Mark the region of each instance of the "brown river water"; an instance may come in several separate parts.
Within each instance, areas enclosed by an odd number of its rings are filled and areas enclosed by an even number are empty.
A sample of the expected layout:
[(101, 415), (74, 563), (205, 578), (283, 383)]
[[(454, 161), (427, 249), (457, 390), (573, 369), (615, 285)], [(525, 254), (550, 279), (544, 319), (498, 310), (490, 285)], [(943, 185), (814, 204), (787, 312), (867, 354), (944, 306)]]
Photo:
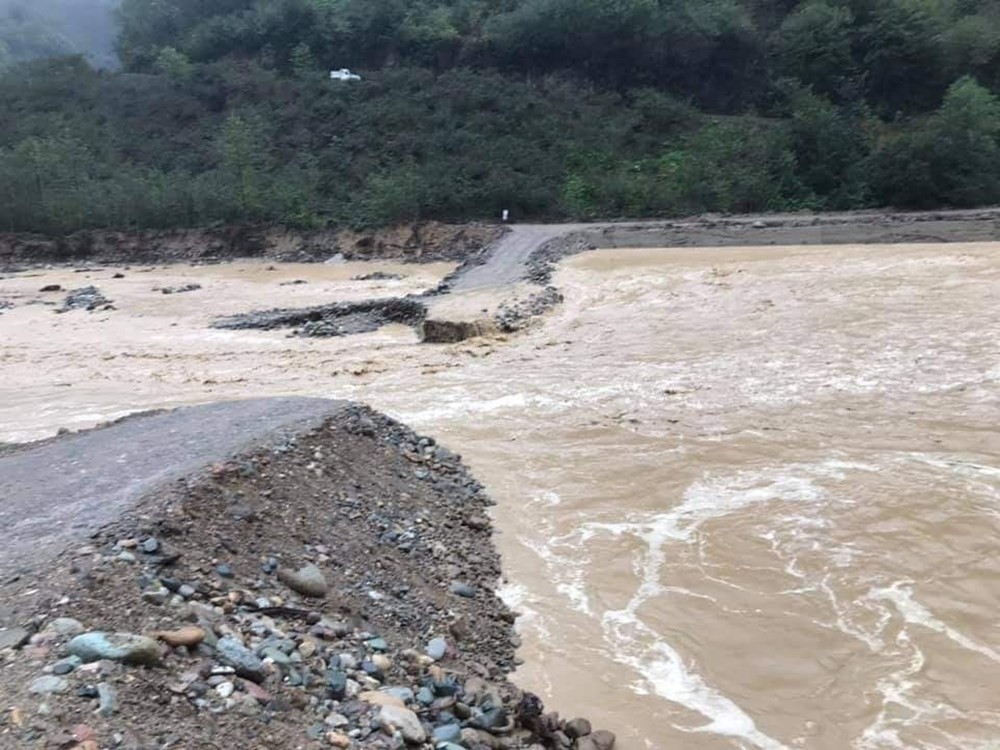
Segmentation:
[[(459, 449), (499, 504), (495, 512), (507, 578), (501, 591), (520, 610), (524, 665), (517, 680), (563, 713), (581, 714), (616, 732), (623, 748), (1000, 749), (1000, 244), (933, 245), (595, 251), (563, 261), (555, 277), (567, 300), (534, 329), (514, 337), (443, 346), (419, 345), (413, 331), (399, 326), (347, 339), (296, 339), (279, 332), (214, 331), (205, 327), (212, 315), (408, 292), (433, 285), (449, 266), (265, 266), (245, 263), (196, 268), (130, 269), (123, 280), (109, 279), (115, 268), (84, 274), (53, 270), (0, 279), (0, 297), (20, 305), (0, 316), (0, 440), (26, 441), (147, 408), (247, 396), (303, 394), (362, 399)], [(49, 306), (26, 304), (43, 284), (98, 285), (119, 310), (55, 315)], [(402, 271), (402, 281), (358, 282), (349, 277), (376, 269)], [(201, 282), (201, 291), (164, 297), (153, 286)]]

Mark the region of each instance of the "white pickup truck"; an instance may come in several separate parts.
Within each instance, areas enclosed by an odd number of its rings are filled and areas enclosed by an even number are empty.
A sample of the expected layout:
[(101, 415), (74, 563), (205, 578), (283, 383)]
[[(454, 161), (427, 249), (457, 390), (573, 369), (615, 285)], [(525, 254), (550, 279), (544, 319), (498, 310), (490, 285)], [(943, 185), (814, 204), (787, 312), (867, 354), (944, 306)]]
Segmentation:
[(351, 73), (350, 69), (343, 68), (338, 70), (334, 70), (330, 72), (330, 79), (338, 81), (360, 81), (362, 76)]

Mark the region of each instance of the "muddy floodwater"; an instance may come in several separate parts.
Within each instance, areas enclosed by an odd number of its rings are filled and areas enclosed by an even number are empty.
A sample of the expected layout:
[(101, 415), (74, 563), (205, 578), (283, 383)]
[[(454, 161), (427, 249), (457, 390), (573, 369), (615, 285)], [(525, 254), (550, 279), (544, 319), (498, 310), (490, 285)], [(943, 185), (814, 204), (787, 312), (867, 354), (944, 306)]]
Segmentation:
[[(212, 315), (409, 292), (432, 286), (450, 266), (277, 266), (252, 264), (128, 271), (22, 273), (0, 280), (0, 297), (16, 304), (0, 316), (0, 440), (24, 442), (140, 409), (246, 396), (304, 394), (362, 399), (459, 450), (493, 496), (507, 579), (502, 592), (521, 612), (524, 665), (517, 680), (563, 713), (578, 713), (617, 733), (621, 749), (1000, 748), (1000, 244), (595, 251), (563, 261), (554, 278), (567, 300), (532, 329), (515, 337), (426, 346), (405, 326), (344, 339), (291, 339), (285, 333), (208, 330)], [(68, 288), (94, 283), (116, 304), (116, 311), (55, 314), (37, 289), (53, 282)], [(373, 269), (405, 273), (398, 281), (351, 281)], [(153, 287), (201, 283), (199, 291), (164, 296)]]

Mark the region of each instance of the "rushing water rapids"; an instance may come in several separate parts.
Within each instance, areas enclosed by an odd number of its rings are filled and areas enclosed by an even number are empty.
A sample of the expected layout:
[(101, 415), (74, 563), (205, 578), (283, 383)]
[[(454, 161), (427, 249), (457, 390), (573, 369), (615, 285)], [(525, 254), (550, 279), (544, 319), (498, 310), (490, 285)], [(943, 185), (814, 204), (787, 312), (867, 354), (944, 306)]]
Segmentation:
[[(407, 267), (402, 282), (350, 282), (362, 266), (227, 266), (163, 269), (111, 281), (111, 269), (84, 275), (58, 270), (0, 280), (0, 296), (19, 305), (0, 316), (0, 440), (27, 440), (139, 409), (243, 396), (306, 394), (362, 399), (459, 449), (495, 498), (508, 581), (503, 590), (523, 610), (524, 667), (518, 679), (557, 708), (571, 708), (618, 732), (621, 748), (872, 748), (987, 748), (1000, 746), (1000, 478), (1000, 245), (941, 245), (598, 251), (563, 261), (555, 277), (567, 300), (533, 329), (509, 339), (421, 346), (403, 326), (345, 339), (297, 339), (278, 332), (216, 331), (205, 326), (213, 314), (404, 292), (431, 286), (447, 267)], [(96, 283), (120, 308), (112, 312), (52, 314), (50, 308), (24, 305), (44, 283)], [(205, 289), (166, 298), (150, 289), (195, 280)], [(297, 277), (309, 285), (280, 286)]]

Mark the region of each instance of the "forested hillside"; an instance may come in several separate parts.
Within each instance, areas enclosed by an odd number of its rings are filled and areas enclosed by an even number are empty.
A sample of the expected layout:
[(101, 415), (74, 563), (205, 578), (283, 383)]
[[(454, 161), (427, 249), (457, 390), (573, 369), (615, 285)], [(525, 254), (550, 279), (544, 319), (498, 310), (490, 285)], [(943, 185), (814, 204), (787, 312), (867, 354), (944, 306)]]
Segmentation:
[[(1000, 6), (990, 0), (370, 0), (123, 0), (118, 48), (123, 71), (95, 71), (83, 58), (59, 58), (12, 66), (0, 81), (0, 229), (62, 232), (85, 227), (159, 227), (260, 219), (304, 226), (383, 223), (418, 218), (463, 219), (491, 217), (508, 207), (516, 219), (660, 216), (719, 211), (969, 206), (1000, 202)], [(345, 66), (363, 75), (360, 82), (330, 81), (329, 70)]]

